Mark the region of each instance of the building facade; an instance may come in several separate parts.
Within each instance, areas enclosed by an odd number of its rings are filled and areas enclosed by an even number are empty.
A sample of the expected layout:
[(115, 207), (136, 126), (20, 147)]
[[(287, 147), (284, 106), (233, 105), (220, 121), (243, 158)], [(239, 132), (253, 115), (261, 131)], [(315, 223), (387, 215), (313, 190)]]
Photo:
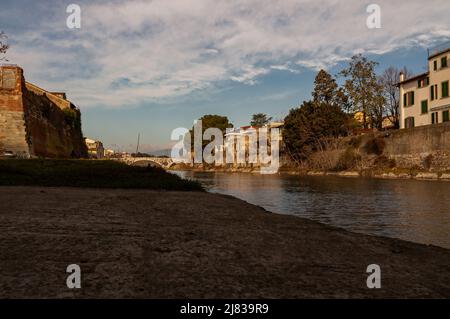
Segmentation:
[(89, 158), (102, 159), (105, 157), (105, 150), (101, 141), (85, 138), (85, 141), (88, 152)]
[(450, 120), (449, 114), (450, 108), (449, 85), (450, 75), (450, 44), (429, 53), (428, 60), (428, 72), (406, 79), (404, 74), (400, 74), (400, 80), (399, 84), (400, 90), (400, 128), (408, 128), (445, 122)]

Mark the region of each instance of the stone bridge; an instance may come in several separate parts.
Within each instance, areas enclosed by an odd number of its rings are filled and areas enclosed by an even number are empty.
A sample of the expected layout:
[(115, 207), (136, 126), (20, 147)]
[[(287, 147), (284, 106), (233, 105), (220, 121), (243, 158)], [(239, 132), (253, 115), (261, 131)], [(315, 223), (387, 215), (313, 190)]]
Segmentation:
[(170, 168), (171, 166), (175, 164), (173, 160), (171, 158), (167, 157), (127, 157), (129, 158), (124, 158), (116, 159), (129, 165), (138, 166), (157, 166), (166, 169)]

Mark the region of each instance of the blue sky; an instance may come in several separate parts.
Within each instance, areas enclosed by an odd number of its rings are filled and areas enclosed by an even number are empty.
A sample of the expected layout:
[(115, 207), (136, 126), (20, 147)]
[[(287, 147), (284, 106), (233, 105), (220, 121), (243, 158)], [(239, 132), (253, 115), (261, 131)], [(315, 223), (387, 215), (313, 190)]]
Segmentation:
[[(380, 63), (379, 72), (391, 65), (398, 67), (406, 66), (416, 73), (426, 70), (426, 48), (450, 40), (449, 1), (445, 0), (418, 1), (304, 0), (233, 0), (229, 1), (209, 0), (101, 1), (56, 1), (2, 0), (0, 14), (0, 29), (7, 33), (11, 47), (7, 55), (10, 63), (16, 63), (24, 68), (26, 79), (49, 90), (67, 92), (69, 98), (82, 110), (83, 130), (86, 136), (103, 140), (108, 147), (124, 150), (134, 150), (138, 131), (142, 136), (142, 150), (151, 152), (171, 146), (170, 133), (175, 127), (190, 127), (194, 120), (205, 114), (227, 115), (236, 126), (247, 124), (253, 113), (264, 112), (277, 119), (285, 116), (289, 110), (309, 98), (315, 74), (321, 67), (336, 75), (354, 53), (363, 53)], [(81, 30), (71, 30), (66, 27), (66, 8), (71, 2), (81, 6)], [(377, 3), (381, 9), (382, 29), (367, 29), (367, 5)]]

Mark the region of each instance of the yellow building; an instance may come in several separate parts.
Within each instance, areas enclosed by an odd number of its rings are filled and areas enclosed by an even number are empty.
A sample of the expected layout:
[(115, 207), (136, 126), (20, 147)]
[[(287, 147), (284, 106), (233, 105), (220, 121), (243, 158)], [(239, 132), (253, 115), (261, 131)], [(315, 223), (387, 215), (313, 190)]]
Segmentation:
[(399, 84), (400, 90), (400, 128), (409, 128), (419, 126), (446, 122), (450, 120), (449, 114), (450, 106), (449, 86), (450, 74), (449, 62), (450, 56), (450, 43), (429, 52), (428, 61), (428, 72), (423, 73), (405, 80), (404, 74), (400, 74), (400, 80)]

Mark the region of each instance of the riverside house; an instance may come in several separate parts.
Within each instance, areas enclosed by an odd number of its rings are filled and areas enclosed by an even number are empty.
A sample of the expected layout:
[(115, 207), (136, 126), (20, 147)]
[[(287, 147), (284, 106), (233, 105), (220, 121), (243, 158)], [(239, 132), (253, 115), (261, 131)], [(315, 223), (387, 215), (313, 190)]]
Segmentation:
[(408, 128), (445, 122), (450, 120), (449, 112), (450, 108), (449, 86), (450, 74), (450, 42), (428, 52), (428, 71), (407, 79), (401, 72), (399, 85), (400, 89), (400, 128)]

